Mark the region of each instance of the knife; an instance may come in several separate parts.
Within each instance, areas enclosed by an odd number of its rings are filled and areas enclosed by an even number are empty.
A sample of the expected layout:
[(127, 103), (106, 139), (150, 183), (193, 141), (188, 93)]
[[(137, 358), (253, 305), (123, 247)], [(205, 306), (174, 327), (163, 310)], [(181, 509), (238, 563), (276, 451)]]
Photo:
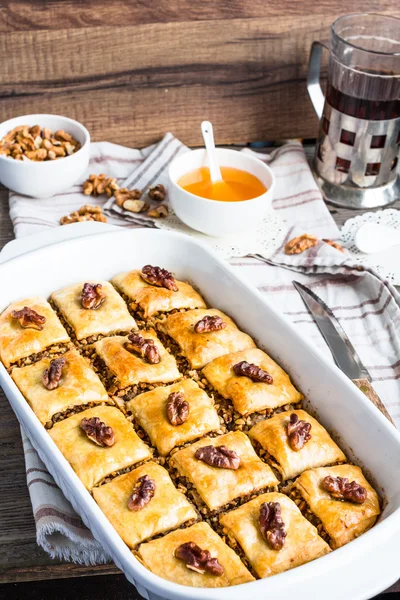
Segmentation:
[(371, 378), (368, 371), (362, 363), (357, 353), (339, 322), (331, 310), (322, 299), (317, 296), (314, 292), (299, 282), (293, 281), (292, 283), (301, 297), (306, 307), (314, 320), (332, 353), (335, 363), (386, 417), (394, 425), (393, 421), (382, 401), (371, 386)]

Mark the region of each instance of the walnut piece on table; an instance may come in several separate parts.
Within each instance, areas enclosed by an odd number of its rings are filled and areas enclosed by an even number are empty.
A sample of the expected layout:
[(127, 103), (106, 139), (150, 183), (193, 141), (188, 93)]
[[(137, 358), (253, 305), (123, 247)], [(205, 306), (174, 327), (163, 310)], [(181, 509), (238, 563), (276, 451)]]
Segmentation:
[(94, 221), (106, 223), (107, 219), (102, 210), (102, 206), (84, 205), (77, 211), (75, 211), (70, 214), (65, 216), (60, 219), (60, 224), (63, 225), (79, 222), (90, 221)]
[(301, 235), (294, 238), (287, 243), (284, 250), (287, 255), (299, 254), (318, 244), (318, 238), (313, 235), (306, 233)]

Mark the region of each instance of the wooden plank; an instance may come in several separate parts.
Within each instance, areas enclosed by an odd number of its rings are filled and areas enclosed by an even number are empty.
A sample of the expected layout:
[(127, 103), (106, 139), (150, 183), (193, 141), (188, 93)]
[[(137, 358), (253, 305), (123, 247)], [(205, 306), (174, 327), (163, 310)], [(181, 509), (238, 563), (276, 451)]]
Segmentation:
[[(266, 17), (278, 19), (284, 16), (302, 16), (311, 14), (309, 3), (296, 0), (267, 0), (252, 0), (246, 2), (242, 0), (226, 0), (195, 2), (191, 0), (155, 0), (151, 2), (95, 0), (86, 0), (82, 2), (75, 0), (34, 0), (12, 0), (3, 2), (0, 8), (0, 32), (30, 30), (96, 27), (100, 25), (117, 26), (164, 22), (174, 22), (208, 20), (228, 20), (242, 18)], [(331, 0), (318, 0), (312, 4), (312, 14), (331, 18), (331, 23), (336, 16), (349, 12), (348, 0), (337, 0), (333, 5)], [(352, 0), (350, 12), (369, 12), (390, 13), (397, 5), (393, 0)]]
[[(38, 111), (65, 114), (86, 123), (95, 140), (103, 139), (129, 145), (142, 146), (155, 141), (166, 131), (171, 131), (189, 145), (198, 145), (201, 141), (199, 122), (205, 118), (213, 120), (218, 143), (225, 144), (247, 141), (296, 137), (315, 137), (317, 121), (307, 94), (305, 84), (307, 59), (312, 40), (328, 37), (330, 23), (337, 15), (327, 2), (317, 3), (312, 15), (304, 3), (291, 1), (277, 18), (278, 2), (272, 2), (256, 3), (256, 10), (263, 13), (262, 17), (223, 19), (205, 20), (129, 25), (104, 25), (41, 30), (14, 30), (11, 24), (0, 38), (0, 50), (3, 58), (0, 70), (0, 121), (15, 115)], [(396, 2), (380, 2), (380, 9), (400, 16), (400, 8)], [(117, 14), (122, 4), (118, 1), (106, 9), (104, 2), (99, 4), (104, 13), (102, 23), (113, 6)], [(5, 23), (14, 22), (6, 11)], [(47, 3), (39, 2), (39, 8)]]

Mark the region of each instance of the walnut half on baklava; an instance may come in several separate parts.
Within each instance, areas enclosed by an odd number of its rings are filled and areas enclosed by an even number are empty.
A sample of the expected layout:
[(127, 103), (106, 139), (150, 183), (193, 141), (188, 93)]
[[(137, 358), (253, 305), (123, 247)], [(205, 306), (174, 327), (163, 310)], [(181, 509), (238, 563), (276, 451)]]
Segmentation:
[(138, 437), (131, 424), (116, 407), (108, 406), (100, 406), (92, 408), (71, 416), (56, 424), (50, 429), (49, 433), (86, 488), (90, 490), (108, 476), (115, 474), (144, 460), (151, 458), (152, 454), (148, 446)]
[(177, 469), (179, 474), (193, 484), (196, 491), (209, 509), (213, 511), (239, 498), (245, 497), (264, 488), (276, 488), (278, 481), (270, 467), (259, 458), (255, 452), (248, 437), (243, 432), (235, 431), (213, 438), (203, 438), (197, 442), (176, 452), (171, 458), (171, 466)]
[(180, 379), (182, 376), (177, 367), (175, 358), (164, 347), (153, 330), (143, 330), (127, 336), (116, 336), (103, 338), (93, 344), (91, 356), (98, 371), (106, 382), (106, 386), (110, 394), (126, 395), (129, 391), (136, 395), (136, 388), (140, 385), (146, 389), (146, 384), (166, 384)]
[(330, 539), (331, 548), (338, 548), (346, 544), (372, 527), (380, 513), (379, 499), (377, 494), (364, 476), (361, 469), (355, 465), (344, 464), (335, 466), (312, 469), (305, 472), (294, 482), (294, 489), (307, 504), (312, 515), (316, 515)]
[(214, 407), (212, 399), (193, 381), (189, 379), (185, 379), (169, 386), (156, 388), (137, 396), (126, 404), (126, 410), (132, 412), (138, 423), (150, 437), (151, 441), (161, 455), (165, 456), (175, 447), (191, 441), (213, 431), (218, 430), (221, 426), (217, 412)]
[[(199, 293), (194, 290), (192, 286), (187, 283), (174, 279), (170, 273), (167, 286), (163, 285), (165, 278), (159, 278), (157, 283), (149, 283), (148, 278), (141, 270), (135, 270), (133, 271), (120, 273), (112, 278), (111, 282), (128, 300), (132, 309), (139, 312), (142, 317), (146, 319), (158, 313), (163, 313), (170, 312), (174, 310), (186, 309), (205, 308), (206, 305)], [(152, 267), (161, 271), (166, 271), (157, 267)], [(171, 285), (171, 277), (174, 284), (175, 285)]]
[(232, 319), (217, 309), (199, 309), (170, 315), (159, 325), (160, 331), (172, 338), (179, 346), (183, 355), (193, 369), (200, 369), (213, 360), (224, 354), (255, 347), (255, 343), (250, 336), (239, 330)]
[(56, 358), (47, 357), (29, 366), (13, 369), (12, 377), (22, 393), (40, 420), (44, 424), (50, 423), (54, 415), (86, 405), (105, 404), (112, 402), (98, 376), (90, 367), (87, 360), (73, 349)]
[(307, 469), (346, 461), (345, 456), (320, 423), (304, 410), (296, 410), (281, 413), (258, 423), (250, 430), (249, 435), (254, 440), (267, 452), (267, 458), (280, 473), (283, 480), (292, 479)]
[(163, 578), (179, 584), (193, 587), (216, 588), (231, 586), (253, 581), (254, 578), (234, 551), (225, 544), (218, 534), (214, 532), (206, 522), (200, 522), (187, 528), (174, 531), (156, 540), (142, 544), (137, 551), (142, 562), (149, 570)]
[(291, 382), (288, 374), (262, 350), (255, 348), (249, 348), (242, 351), (224, 355), (214, 360), (204, 367), (203, 374), (215, 389), (226, 399), (230, 399), (238, 412), (243, 415), (266, 409), (272, 409), (289, 404), (299, 402), (304, 396), (296, 390)]
[(128, 332), (137, 329), (136, 322), (130, 314), (124, 301), (111, 284), (106, 281), (78, 283), (54, 292), (51, 296), (51, 300), (70, 329), (73, 337), (79, 342), (91, 343), (97, 338), (117, 333)]
[(220, 516), (220, 520), (225, 532), (239, 543), (244, 552), (247, 559), (259, 577), (264, 578), (304, 564), (330, 552), (329, 546), (318, 534), (317, 530), (302, 514), (294, 502), (284, 494), (272, 492), (261, 495), (238, 508)]
[(179, 527), (188, 521), (197, 520), (197, 513), (182, 493), (175, 488), (167, 471), (162, 466), (150, 461), (126, 474), (121, 475), (110, 482), (93, 489), (93, 496), (105, 514), (127, 545), (131, 548), (135, 548), (140, 542)]
[(45, 355), (59, 353), (65, 350), (70, 341), (70, 337), (48, 302), (43, 297), (33, 297), (14, 302), (0, 315), (0, 358), (7, 369), (14, 364), (18, 366), (29, 364)]

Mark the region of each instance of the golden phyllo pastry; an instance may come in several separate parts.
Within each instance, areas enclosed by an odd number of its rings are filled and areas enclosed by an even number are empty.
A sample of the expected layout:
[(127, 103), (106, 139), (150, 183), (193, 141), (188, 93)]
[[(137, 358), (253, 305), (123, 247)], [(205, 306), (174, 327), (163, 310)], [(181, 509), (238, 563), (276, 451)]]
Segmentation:
[(51, 300), (56, 306), (62, 316), (71, 328), (78, 341), (100, 335), (104, 336), (120, 332), (127, 332), (137, 329), (136, 322), (130, 314), (124, 301), (111, 284), (106, 281), (78, 283), (55, 292), (51, 296)]
[(160, 454), (165, 456), (175, 447), (191, 441), (220, 428), (220, 422), (212, 400), (194, 381), (187, 379), (169, 386), (158, 387), (150, 391), (137, 396), (126, 404), (126, 410), (132, 412), (138, 422), (150, 437), (152, 444), (156, 446)]
[[(221, 524), (228, 535), (237, 541), (245, 553), (247, 559), (259, 577), (264, 578), (304, 564), (330, 552), (329, 546), (318, 534), (317, 530), (302, 514), (294, 502), (283, 494), (274, 492), (261, 495), (236, 509), (224, 514), (220, 518)], [(273, 536), (271, 542), (263, 528), (261, 506), (270, 503), (279, 503), (280, 512), (283, 528), (282, 547), (275, 547)], [(269, 528), (270, 533), (274, 536), (273, 521)]]
[[(234, 551), (226, 545), (220, 537), (203, 521), (190, 527), (172, 532), (163, 537), (141, 545), (138, 551), (139, 556), (145, 566), (155, 574), (172, 582), (193, 587), (216, 588), (231, 586), (253, 581), (253, 577)], [(204, 560), (196, 562), (197, 549), (208, 552)]]
[[(263, 488), (276, 487), (278, 482), (270, 467), (259, 458), (255, 452), (248, 437), (242, 432), (236, 431), (214, 438), (203, 438), (197, 442), (176, 452), (171, 458), (171, 466), (177, 469), (178, 473), (192, 483), (201, 498), (210, 510), (215, 510), (231, 502), (237, 498), (243, 497)], [(213, 450), (209, 451), (210, 447), (217, 449), (213, 456)]]
[(169, 315), (165, 321), (160, 324), (161, 331), (170, 336), (179, 346), (183, 355), (188, 361), (192, 368), (199, 369), (220, 356), (248, 348), (254, 348), (255, 344), (251, 337), (239, 330), (233, 320), (222, 312), (215, 309), (199, 309)]
[(33, 356), (48, 350), (48, 354), (52, 353), (52, 347), (68, 343), (71, 339), (48, 302), (43, 297), (31, 297), (26, 299), (12, 303), (0, 316), (0, 358), (6, 368), (19, 361), (28, 357)]
[(168, 312), (173, 310), (186, 309), (205, 308), (206, 304), (199, 294), (187, 283), (175, 279), (176, 289), (169, 289), (163, 286), (149, 284), (142, 276), (141, 270), (135, 270), (133, 271), (121, 273), (113, 277), (112, 282), (115, 287), (124, 295), (131, 300), (131, 305), (133, 309), (142, 311), (144, 319), (150, 317), (157, 313)]
[(304, 410), (295, 410), (280, 413), (255, 425), (249, 432), (250, 437), (259, 443), (269, 456), (267, 457), (279, 472), (283, 480), (292, 479), (307, 469), (345, 461), (346, 457), (321, 424)]
[(295, 481), (294, 488), (306, 502), (311, 512), (319, 519), (330, 538), (332, 548), (337, 548), (349, 542), (360, 535), (373, 526), (380, 512), (380, 508), (378, 495), (366, 479), (359, 467), (347, 464), (313, 469), (305, 472)]
[[(105, 514), (127, 545), (131, 548), (135, 548), (140, 542), (179, 527), (187, 521), (197, 519), (197, 513), (182, 493), (177, 490), (173, 484), (168, 473), (162, 466), (150, 461), (128, 473), (120, 476), (105, 484), (94, 489), (93, 494), (96, 501)], [(138, 499), (136, 503), (133, 496), (136, 492)]]
[(40, 420), (44, 424), (48, 423), (55, 415), (82, 405), (108, 403), (110, 399), (97, 374), (90, 368), (88, 360), (84, 358), (75, 350), (70, 350), (58, 358), (47, 357), (29, 366), (14, 369), (11, 376)]
[(146, 383), (150, 384), (161, 383), (168, 383), (181, 378), (175, 359), (164, 347), (153, 330), (147, 330), (139, 332), (144, 340), (151, 340), (156, 348), (158, 353), (159, 362), (151, 362), (144, 356), (130, 348), (130, 336), (116, 336), (104, 338), (96, 342), (93, 346), (98, 356), (103, 362), (109, 373), (114, 379), (115, 385), (119, 388), (125, 388), (140, 383)]
[(152, 456), (151, 452), (147, 445), (143, 443), (134, 430), (132, 425), (117, 408), (109, 406), (100, 406), (83, 411), (55, 424), (49, 433), (59, 448), (87, 489), (91, 489), (105, 478)]
[(203, 369), (203, 374), (215, 389), (225, 398), (231, 400), (236, 410), (243, 415), (266, 409), (273, 409), (288, 404), (299, 402), (304, 396), (296, 390), (291, 382), (288, 374), (262, 350), (254, 348), (250, 348), (242, 351), (224, 355), (214, 360)]

